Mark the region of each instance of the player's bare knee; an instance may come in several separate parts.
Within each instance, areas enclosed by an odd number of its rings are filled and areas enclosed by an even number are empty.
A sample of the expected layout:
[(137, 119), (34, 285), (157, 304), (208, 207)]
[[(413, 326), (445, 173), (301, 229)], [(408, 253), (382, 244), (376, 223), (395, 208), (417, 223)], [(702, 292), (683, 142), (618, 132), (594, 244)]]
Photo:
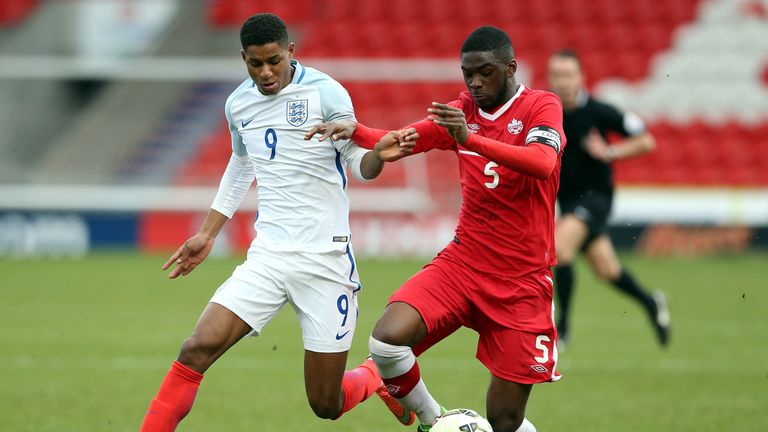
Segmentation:
[(594, 270), (596, 276), (599, 280), (607, 282), (613, 282), (619, 278), (621, 270), (612, 266), (597, 266)]
[(411, 306), (400, 302), (396, 302), (389, 305), (385, 311), (383, 316), (377, 322), (372, 333), (373, 338), (384, 343), (397, 346), (412, 346), (426, 334), (427, 329), (420, 314)]
[(556, 251), (557, 260), (559, 265), (567, 265), (572, 263), (575, 257), (575, 254), (569, 251), (565, 251), (558, 248)]
[(571, 247), (563, 242), (556, 242), (556, 255), (558, 263), (562, 265), (573, 263), (572, 262), (575, 258), (576, 253), (575, 248)]
[(378, 321), (372, 333), (372, 338), (384, 343), (397, 346), (408, 345), (407, 339), (403, 333), (397, 326), (392, 323), (382, 319)]
[(396, 335), (385, 326), (380, 325), (378, 322), (375, 327), (369, 340), (369, 351), (372, 338), (373, 339), (388, 344), (394, 345), (398, 345), (395, 341)]
[(178, 360), (181, 363), (197, 371), (203, 371), (207, 369), (209, 365), (211, 354), (210, 348), (196, 337), (193, 336), (188, 338), (183, 342), (179, 353)]
[(524, 420), (524, 414), (523, 410), (507, 409), (501, 410), (488, 411), (488, 420), (492, 427), (494, 432), (516, 432)]
[(338, 417), (341, 411), (342, 407), (340, 400), (337, 398), (323, 396), (323, 397), (309, 397), (309, 403), (312, 410), (317, 417), (323, 419), (334, 419)]

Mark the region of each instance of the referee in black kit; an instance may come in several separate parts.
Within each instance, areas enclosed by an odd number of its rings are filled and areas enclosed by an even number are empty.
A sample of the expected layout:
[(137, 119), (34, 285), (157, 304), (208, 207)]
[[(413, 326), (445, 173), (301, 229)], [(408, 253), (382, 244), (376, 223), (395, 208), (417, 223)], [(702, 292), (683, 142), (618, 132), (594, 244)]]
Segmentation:
[[(647, 312), (661, 345), (665, 346), (669, 339), (669, 313), (665, 296), (660, 290), (651, 294), (642, 288), (628, 271), (622, 267), (608, 233), (607, 221), (610, 214), (614, 190), (611, 165), (613, 161), (629, 158), (652, 151), (655, 146), (654, 138), (646, 129), (642, 120), (635, 114), (623, 112), (590, 96), (585, 89), (580, 60), (574, 51), (565, 50), (556, 53), (549, 59), (548, 72), (550, 89), (561, 98), (564, 110), (563, 124), (568, 144), (562, 157), (561, 180), (558, 198), (561, 214), (557, 221), (555, 234), (558, 265), (555, 270), (559, 314), (557, 326), (562, 349), (569, 339), (569, 314), (574, 282), (573, 262), (578, 252), (583, 251), (591, 268), (598, 278), (609, 282), (618, 289), (641, 304)], [(626, 138), (610, 146), (605, 140), (608, 132), (617, 132)]]

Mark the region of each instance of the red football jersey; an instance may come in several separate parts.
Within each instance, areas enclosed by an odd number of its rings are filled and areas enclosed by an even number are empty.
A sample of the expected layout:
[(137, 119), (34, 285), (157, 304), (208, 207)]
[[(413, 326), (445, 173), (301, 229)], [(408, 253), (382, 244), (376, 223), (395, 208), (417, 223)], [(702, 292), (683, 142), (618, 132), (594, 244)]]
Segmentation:
[(477, 153), (458, 145), (443, 127), (426, 120), (413, 124), (420, 136), (415, 149), (416, 152), (434, 149), (455, 150), (458, 154), (461, 181), (462, 203), (455, 239), (444, 252), (483, 272), (518, 277), (556, 265), (554, 237), (555, 205), (558, 187), (562, 149), (565, 143), (562, 121), (562, 107), (559, 98), (550, 92), (528, 89), (521, 84), (515, 96), (492, 113), (486, 113), (477, 106), (468, 92), (462, 92), (457, 100), (448, 104), (463, 109), (470, 132), (514, 146), (524, 146), (533, 141), (547, 144), (555, 148), (558, 154), (554, 171), (545, 179), (539, 179), (508, 169)]

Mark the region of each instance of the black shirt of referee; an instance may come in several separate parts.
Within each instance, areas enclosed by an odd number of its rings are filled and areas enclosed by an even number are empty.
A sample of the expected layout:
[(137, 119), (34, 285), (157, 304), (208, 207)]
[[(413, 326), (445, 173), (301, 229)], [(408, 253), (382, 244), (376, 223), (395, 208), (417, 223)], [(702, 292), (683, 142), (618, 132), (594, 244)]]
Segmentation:
[(644, 133), (646, 129), (642, 120), (637, 116), (631, 113), (623, 113), (611, 105), (597, 100), (584, 91), (580, 91), (575, 109), (563, 111), (563, 123), (564, 131), (569, 144), (565, 149), (562, 159), (560, 188), (558, 197), (576, 197), (591, 190), (612, 195), (613, 189), (613, 175), (610, 162), (595, 157), (588, 152), (587, 143), (590, 133), (599, 133), (605, 140), (610, 132), (617, 133), (625, 137), (638, 136)]
[[(583, 90), (579, 92), (577, 104), (573, 109), (563, 111), (563, 125), (568, 144), (562, 157), (561, 180), (558, 196), (562, 212), (567, 213), (587, 210), (594, 214), (581, 216), (587, 219), (595, 219), (596, 225), (604, 225), (610, 212), (614, 188), (611, 162), (615, 157), (615, 149), (609, 146), (605, 148), (605, 154), (595, 155), (589, 148), (590, 134), (599, 134), (605, 141), (610, 133), (617, 133), (625, 137), (639, 136), (645, 133), (646, 129), (642, 120), (634, 113), (624, 113), (609, 104), (598, 101)], [(588, 223), (594, 231), (603, 231), (603, 227)], [(585, 209), (579, 210), (579, 204), (586, 204)]]

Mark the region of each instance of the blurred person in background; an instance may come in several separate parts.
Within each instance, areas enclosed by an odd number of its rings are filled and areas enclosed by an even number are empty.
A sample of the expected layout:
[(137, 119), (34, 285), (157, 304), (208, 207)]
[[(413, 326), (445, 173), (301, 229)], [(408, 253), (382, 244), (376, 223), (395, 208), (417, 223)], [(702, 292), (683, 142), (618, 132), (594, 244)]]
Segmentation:
[[(573, 262), (579, 252), (584, 253), (591, 268), (598, 278), (608, 282), (642, 306), (647, 313), (660, 344), (665, 347), (669, 340), (669, 313), (665, 295), (660, 290), (649, 294), (620, 263), (609, 235), (607, 222), (611, 211), (614, 189), (611, 163), (634, 157), (653, 151), (656, 142), (640, 117), (630, 112), (623, 112), (594, 98), (587, 92), (580, 60), (575, 51), (563, 50), (551, 56), (548, 65), (549, 88), (561, 98), (563, 109), (563, 127), (569, 145), (564, 150), (558, 199), (561, 213), (556, 223), (555, 239), (558, 264), (555, 269), (556, 292), (558, 300), (559, 314), (557, 322), (558, 336), (562, 348), (570, 339), (569, 325), (574, 279)], [(607, 144), (608, 133), (617, 133), (624, 137), (619, 143)]]
[(314, 124), (334, 120), (356, 120), (347, 90), (326, 74), (303, 66), (293, 58), (294, 43), (289, 41), (286, 26), (278, 16), (262, 13), (249, 18), (241, 28), (242, 57), (249, 76), (228, 98), (224, 110), (229, 125), (233, 153), (211, 208), (199, 232), (183, 244), (162, 267), (165, 271), (174, 265), (169, 278), (188, 275), (209, 255), (217, 235), (239, 206), (254, 179), (258, 179), (259, 206), (255, 225), (257, 234), (244, 261), (218, 289), (205, 308), (191, 336), (183, 342), (180, 351), (150, 405), (140, 430), (146, 432), (173, 431), (191, 409), (204, 372), (223, 354), (246, 335), (257, 336), (284, 305), (290, 302), (299, 318), (304, 344), (304, 375), (307, 398), (314, 413), (320, 418), (337, 419), (376, 391), (403, 424), (412, 424), (416, 415), (402, 408), (387, 392), (373, 362), (369, 359), (353, 370), (344, 372), (357, 320), (357, 295), (361, 288), (351, 247), (348, 215), (347, 180), (342, 163), (346, 163), (361, 182), (378, 177), (386, 161), (394, 161), (409, 153), (409, 144), (378, 145), (370, 152), (346, 140), (305, 140), (305, 134)]

